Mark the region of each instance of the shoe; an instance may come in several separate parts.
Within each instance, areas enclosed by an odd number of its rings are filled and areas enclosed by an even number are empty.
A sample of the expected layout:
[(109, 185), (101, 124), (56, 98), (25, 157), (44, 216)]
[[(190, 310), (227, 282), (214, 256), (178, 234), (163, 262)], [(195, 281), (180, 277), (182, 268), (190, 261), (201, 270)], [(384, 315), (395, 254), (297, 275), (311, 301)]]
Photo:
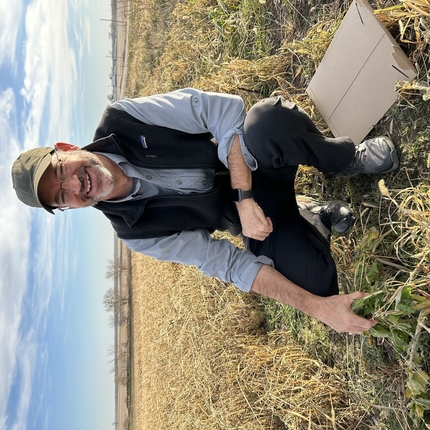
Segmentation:
[(303, 211), (307, 211), (318, 215), (321, 221), (329, 231), (334, 230), (340, 233), (346, 233), (354, 223), (355, 219), (351, 210), (346, 203), (340, 201), (322, 202), (303, 196), (298, 196), (297, 194), (296, 199), (299, 210)]
[(351, 165), (346, 170), (339, 173), (338, 176), (353, 176), (364, 173), (370, 174), (387, 173), (392, 171), (398, 168), (399, 164), (397, 153), (393, 143), (388, 137), (382, 136), (363, 141), (358, 147), (357, 145), (355, 157)]

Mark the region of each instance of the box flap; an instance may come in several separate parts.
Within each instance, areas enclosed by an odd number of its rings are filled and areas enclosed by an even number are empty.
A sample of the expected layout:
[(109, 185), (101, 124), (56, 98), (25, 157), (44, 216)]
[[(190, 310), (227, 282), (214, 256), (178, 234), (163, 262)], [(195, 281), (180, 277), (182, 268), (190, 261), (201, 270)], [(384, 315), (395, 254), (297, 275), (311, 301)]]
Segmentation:
[(388, 31), (374, 15), (372, 9), (365, 0), (359, 0), (352, 3), (309, 86), (307, 92), (335, 136), (349, 136), (356, 144), (360, 143), (396, 100), (397, 96), (395, 89), (397, 80), (412, 80), (417, 73), (409, 60)]

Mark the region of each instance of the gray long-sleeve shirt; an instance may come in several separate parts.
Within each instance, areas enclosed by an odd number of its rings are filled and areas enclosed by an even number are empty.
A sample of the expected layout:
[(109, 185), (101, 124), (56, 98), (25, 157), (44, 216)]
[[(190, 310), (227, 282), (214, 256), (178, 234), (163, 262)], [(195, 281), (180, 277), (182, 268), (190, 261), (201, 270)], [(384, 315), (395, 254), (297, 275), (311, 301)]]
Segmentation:
[[(192, 134), (210, 132), (218, 142), (218, 157), (228, 167), (227, 158), (232, 146), (234, 136), (238, 134), (242, 152), (248, 166), (253, 170), (257, 168), (257, 163), (246, 147), (243, 140), (243, 124), (245, 117), (245, 109), (241, 97), (224, 94), (204, 92), (194, 89), (184, 89), (169, 93), (133, 99), (127, 99), (115, 102), (112, 106), (125, 111), (146, 124), (166, 127)], [(207, 275), (218, 277), (225, 281), (233, 283), (243, 291), (249, 291), (262, 264), (273, 264), (272, 260), (264, 256), (257, 257), (249, 251), (237, 248), (229, 241), (213, 239), (206, 230), (182, 231), (172, 236), (149, 239), (128, 239), (123, 242), (132, 250), (166, 261), (172, 261), (188, 265), (195, 265)], [(147, 181), (141, 173), (136, 175), (139, 179), (131, 194), (125, 199), (146, 197), (145, 192), (158, 187), (152, 180), (152, 175), (146, 173)], [(163, 182), (162, 192), (171, 189), (172, 193), (181, 192), (181, 188), (174, 179), (178, 177), (173, 175), (171, 184)], [(126, 160), (116, 160), (129, 175), (129, 167), (123, 165)]]

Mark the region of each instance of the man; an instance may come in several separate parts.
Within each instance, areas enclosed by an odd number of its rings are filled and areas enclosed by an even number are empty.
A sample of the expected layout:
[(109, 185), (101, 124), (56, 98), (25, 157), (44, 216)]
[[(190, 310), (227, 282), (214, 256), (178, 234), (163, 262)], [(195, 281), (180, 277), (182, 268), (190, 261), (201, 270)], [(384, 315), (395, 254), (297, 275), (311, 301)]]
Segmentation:
[[(49, 212), (93, 205), (109, 218), (118, 235), (130, 249), (158, 258), (198, 266), (204, 273), (233, 283), (243, 290), (262, 294), (294, 307), (318, 319), (339, 332), (362, 333), (377, 323), (357, 316), (351, 310), (352, 301), (365, 295), (360, 292), (338, 296), (337, 272), (329, 249), (330, 228), (343, 232), (351, 225), (351, 210), (343, 203), (320, 204), (306, 199), (295, 199), (294, 181), (298, 164), (311, 165), (326, 173), (349, 176), (361, 173), (382, 173), (397, 169), (398, 161), (394, 146), (388, 138), (374, 138), (356, 147), (349, 138), (325, 138), (301, 109), (281, 97), (268, 98), (256, 104), (246, 116), (242, 99), (236, 96), (185, 89), (165, 94), (115, 102), (105, 110), (92, 143), (83, 148), (59, 142), (53, 148), (37, 148), (21, 154), (12, 167), (13, 184), (19, 198), (30, 206), (42, 207)], [(236, 248), (228, 240), (216, 241), (209, 234), (216, 229), (243, 235), (246, 250)]]

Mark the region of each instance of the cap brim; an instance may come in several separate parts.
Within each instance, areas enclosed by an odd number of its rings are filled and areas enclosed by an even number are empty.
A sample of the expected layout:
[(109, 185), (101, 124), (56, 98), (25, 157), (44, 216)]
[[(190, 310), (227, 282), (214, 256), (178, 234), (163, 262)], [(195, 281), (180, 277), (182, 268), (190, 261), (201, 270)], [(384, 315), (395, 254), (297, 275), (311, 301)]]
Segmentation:
[(52, 149), (52, 151), (46, 154), (41, 160), (37, 167), (34, 177), (34, 192), (41, 207), (43, 208), (50, 213), (55, 215), (53, 208), (42, 203), (39, 198), (38, 192), (38, 188), (39, 182), (42, 176), (51, 163), (52, 157), (51, 158), (53, 151), (54, 153), (54, 149)]

